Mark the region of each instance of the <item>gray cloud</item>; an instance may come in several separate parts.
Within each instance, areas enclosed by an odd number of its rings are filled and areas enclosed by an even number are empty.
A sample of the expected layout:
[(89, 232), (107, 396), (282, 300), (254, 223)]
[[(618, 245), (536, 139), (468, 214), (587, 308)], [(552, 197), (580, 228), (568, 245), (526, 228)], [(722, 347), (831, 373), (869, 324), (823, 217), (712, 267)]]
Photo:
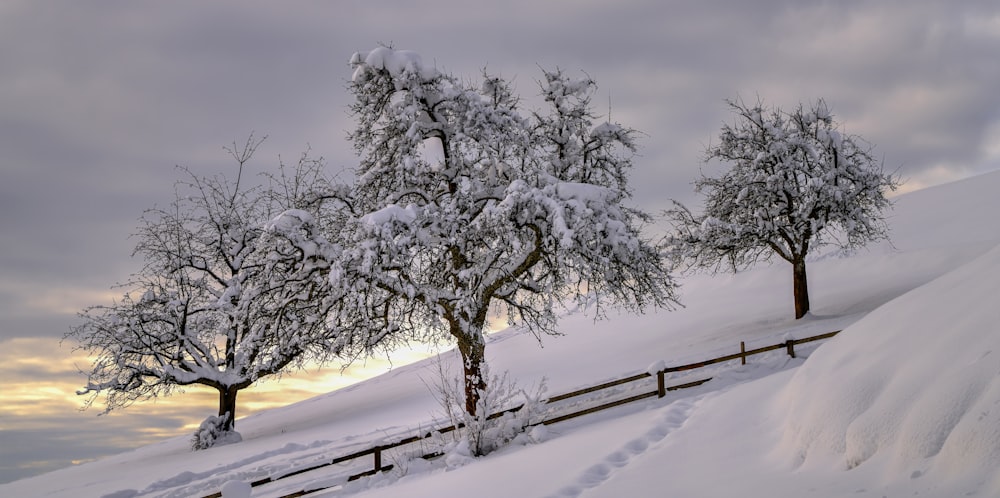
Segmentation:
[(65, 416), (34, 417), (33, 428), (19, 428), (15, 430), (0, 430), (0, 483), (6, 482), (119, 453), (142, 445), (151, 444), (164, 438), (184, 434), (184, 425), (191, 422), (191, 414), (170, 413), (163, 415), (146, 414), (126, 416), (109, 416), (97, 417), (92, 413), (76, 413)]

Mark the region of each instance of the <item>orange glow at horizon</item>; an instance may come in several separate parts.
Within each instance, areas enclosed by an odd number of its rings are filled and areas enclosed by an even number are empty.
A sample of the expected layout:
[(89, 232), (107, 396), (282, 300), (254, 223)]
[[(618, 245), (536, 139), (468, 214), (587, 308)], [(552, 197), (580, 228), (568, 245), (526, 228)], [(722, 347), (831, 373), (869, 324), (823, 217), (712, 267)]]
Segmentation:
[[(4, 406), (0, 430), (43, 430), (54, 425), (66, 424), (66, 419), (79, 420), (80, 416), (93, 417), (103, 412), (102, 398), (98, 397), (89, 409), (83, 410), (87, 396), (80, 396), (75, 393), (84, 385), (90, 361), (83, 353), (71, 350), (72, 346), (54, 338), (17, 338), (0, 342), (0, 375), (4, 380), (4, 388), (0, 393), (0, 402)], [(240, 393), (237, 406), (239, 418), (269, 409), (284, 406), (345, 387), (389, 371), (394, 366), (404, 365), (434, 355), (437, 349), (429, 346), (394, 352), (389, 358), (374, 357), (343, 368), (337, 366), (322, 368), (314, 366), (284, 374), (280, 378), (264, 379)], [(150, 441), (193, 431), (207, 415), (214, 415), (218, 401), (216, 391), (202, 386), (183, 386), (176, 389), (172, 394), (113, 411), (107, 416), (135, 418), (150, 416), (178, 418), (183, 421), (181, 431), (150, 427), (141, 431), (149, 435)]]
[[(76, 394), (85, 384), (91, 361), (82, 351), (74, 351), (74, 343), (56, 338), (22, 338), (0, 340), (0, 377), (4, 386), (0, 391), (0, 402), (5, 407), (0, 413), (0, 430), (21, 434), (22, 439), (45, 433), (56, 440), (67, 440), (69, 451), (40, 460), (28, 458), (8, 464), (23, 469), (32, 469), (43, 472), (69, 465), (82, 464), (104, 456), (152, 444), (174, 437), (183, 437), (191, 435), (206, 417), (217, 414), (218, 396), (215, 390), (202, 386), (177, 386), (169, 396), (162, 396), (104, 414), (103, 398), (98, 396), (89, 408), (84, 409), (89, 397)], [(303, 369), (264, 379), (240, 392), (237, 403), (237, 429), (241, 419), (259, 412), (288, 405), (334, 391), (388, 372), (394, 368), (434, 356), (452, 347), (446, 342), (440, 345), (418, 343), (388, 354), (361, 359), (345, 367), (335, 364), (324, 367), (309, 364)], [(488, 325), (488, 334), (507, 327), (506, 320), (496, 316)]]

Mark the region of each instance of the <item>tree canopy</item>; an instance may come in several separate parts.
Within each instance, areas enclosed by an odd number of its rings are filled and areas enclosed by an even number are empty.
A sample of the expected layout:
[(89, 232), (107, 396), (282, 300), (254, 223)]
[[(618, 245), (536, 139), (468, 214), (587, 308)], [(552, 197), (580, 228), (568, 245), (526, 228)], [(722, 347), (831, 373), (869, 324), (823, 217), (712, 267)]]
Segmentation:
[(466, 411), (475, 414), (480, 392), (486, 388), (480, 366), (485, 359), (485, 328), (491, 311), (540, 334), (554, 334), (560, 305), (586, 301), (600, 316), (606, 300), (635, 310), (673, 304), (675, 285), (657, 248), (640, 233), (649, 216), (626, 205), (629, 198), (627, 175), (635, 147), (634, 130), (608, 122), (595, 124), (589, 98), (596, 84), (588, 78), (572, 79), (560, 71), (545, 71), (539, 87), (547, 109), (526, 113), (508, 81), (485, 73), (479, 85), (470, 85), (425, 63), (414, 53), (381, 47), (352, 57), (355, 129), (350, 136), (361, 160), (350, 200), (351, 218), (344, 226), (345, 267), (338, 277), (364, 304), (371, 326), (418, 337), (428, 334), (453, 338), (465, 361)]
[(244, 167), (261, 142), (251, 136), (243, 146), (227, 148), (238, 164), (237, 177), (199, 177), (186, 170), (187, 180), (177, 184), (176, 200), (167, 208), (152, 208), (142, 216), (134, 252), (145, 264), (125, 285), (121, 299), (110, 305), (92, 306), (80, 314), (84, 321), (68, 335), (94, 358), (85, 388), (79, 394), (91, 394), (88, 404), (104, 393), (106, 411), (173, 392), (177, 386), (202, 385), (218, 390), (223, 430), (233, 430), (237, 392), (263, 378), (310, 359), (323, 361), (348, 351), (355, 338), (335, 325), (335, 310), (341, 301), (329, 280), (329, 257), (336, 248), (323, 237), (317, 218), (334, 216), (325, 204), (332, 186), (322, 175), (322, 162), (304, 155), (291, 172), (282, 167), (281, 175), (270, 179), (267, 185), (248, 186)]

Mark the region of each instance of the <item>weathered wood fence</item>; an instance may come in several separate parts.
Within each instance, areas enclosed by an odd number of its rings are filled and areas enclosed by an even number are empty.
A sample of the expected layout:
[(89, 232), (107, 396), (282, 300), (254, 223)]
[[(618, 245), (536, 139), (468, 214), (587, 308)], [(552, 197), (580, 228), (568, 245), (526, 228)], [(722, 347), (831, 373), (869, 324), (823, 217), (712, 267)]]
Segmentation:
[[(831, 338), (841, 331), (836, 331), (800, 339), (790, 339), (783, 342), (753, 349), (747, 350), (744, 342), (740, 342), (740, 352), (706, 360), (662, 369), (653, 373), (645, 372), (570, 392), (549, 397), (545, 403), (551, 404), (624, 385), (655, 376), (657, 380), (656, 389), (639, 393), (620, 399), (554, 416), (531, 425), (549, 425), (655, 396), (663, 398), (667, 392), (699, 386), (711, 380), (709, 377), (670, 386), (666, 386), (667, 374), (694, 370), (716, 364), (739, 359), (745, 366), (747, 357), (776, 350), (785, 349), (789, 357), (796, 358), (795, 349), (797, 345)], [(370, 470), (349, 475), (341, 483), (304, 489), (281, 497), (288, 498), (303, 496), (392, 469), (393, 464), (383, 464), (383, 452), (461, 429), (460, 425), (452, 425), (401, 439), (392, 443), (380, 444), (307, 467), (267, 477), (251, 482), (251, 487), (256, 487), (334, 465), (370, 456), (374, 464)], [(521, 410), (522, 405), (507, 410), (491, 414), (490, 419)], [(428, 453), (420, 456), (425, 459), (437, 458), (441, 453)], [(221, 498), (221, 491), (204, 497), (205, 498)]]

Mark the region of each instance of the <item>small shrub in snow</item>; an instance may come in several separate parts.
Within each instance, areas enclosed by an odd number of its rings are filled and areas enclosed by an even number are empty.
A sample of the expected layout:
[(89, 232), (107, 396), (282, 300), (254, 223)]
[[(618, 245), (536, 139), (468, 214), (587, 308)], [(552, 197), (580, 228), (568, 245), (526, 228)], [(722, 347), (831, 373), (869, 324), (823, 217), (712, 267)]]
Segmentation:
[(192, 435), (191, 442), (191, 446), (193, 450), (200, 450), (212, 447), (241, 442), (242, 438), (238, 432), (234, 431), (228, 431), (224, 429), (227, 415), (221, 416), (210, 416), (201, 423), (197, 431)]
[[(451, 432), (452, 441), (445, 446), (446, 461), (449, 467), (460, 465), (472, 457), (485, 455), (514, 442), (524, 444), (538, 441), (536, 431), (527, 432), (533, 422), (544, 409), (544, 395), (546, 388), (544, 379), (529, 392), (519, 386), (510, 379), (507, 372), (492, 376), (486, 384), (487, 388), (480, 391), (475, 415), (471, 415), (465, 410), (464, 397), (464, 379), (449, 375), (448, 370), (438, 361), (438, 379), (431, 387), (448, 419), (453, 425), (465, 428)], [(484, 364), (484, 376), (489, 374), (488, 367)], [(522, 405), (517, 411), (505, 411), (513, 408)]]

